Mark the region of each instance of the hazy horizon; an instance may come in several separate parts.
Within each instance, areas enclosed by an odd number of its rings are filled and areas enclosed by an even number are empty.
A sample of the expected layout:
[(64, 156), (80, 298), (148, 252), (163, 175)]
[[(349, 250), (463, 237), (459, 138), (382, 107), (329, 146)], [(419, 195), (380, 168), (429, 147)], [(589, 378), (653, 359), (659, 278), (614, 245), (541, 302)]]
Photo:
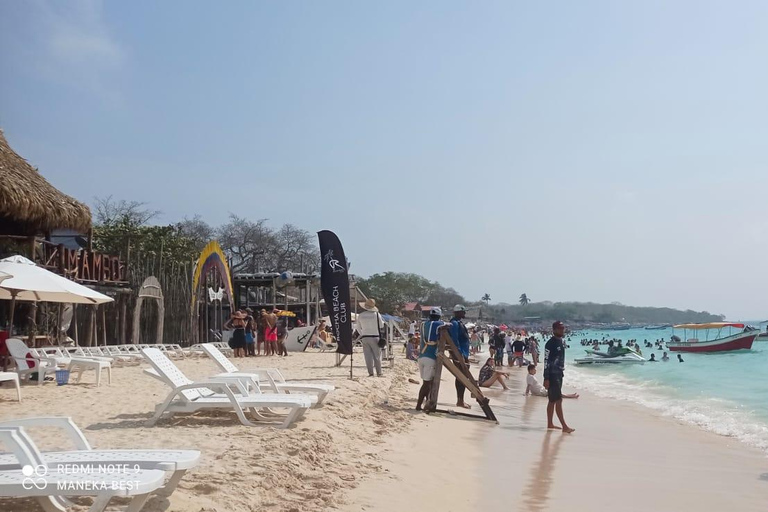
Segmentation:
[(767, 188), (768, 72), (761, 64), (767, 44), (768, 3), (616, 2), (483, 3), (443, 2), (334, 3), (198, 2), (129, 3), (88, 0), (63, 3), (38, 0), (0, 4), (0, 125), (12, 147), (56, 187), (88, 204), (97, 196), (142, 201), (165, 213), (157, 222), (168, 223), (199, 214), (212, 225), (224, 223), (230, 213), (275, 224), (290, 223), (313, 232), (328, 228), (338, 234), (357, 275), (388, 271), (417, 272), (476, 301), (486, 292), (497, 302), (515, 303), (522, 292), (534, 300), (594, 302), (708, 311), (735, 319), (767, 318), (762, 254), (768, 254), (768, 202), (760, 197)]

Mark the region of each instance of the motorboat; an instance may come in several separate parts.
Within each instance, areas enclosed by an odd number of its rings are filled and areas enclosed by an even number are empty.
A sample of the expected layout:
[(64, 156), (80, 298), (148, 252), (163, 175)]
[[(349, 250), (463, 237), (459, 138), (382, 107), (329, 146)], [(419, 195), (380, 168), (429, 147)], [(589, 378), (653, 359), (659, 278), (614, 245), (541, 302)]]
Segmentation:
[[(761, 331), (741, 323), (713, 322), (715, 323), (691, 324), (674, 325), (674, 329), (683, 331), (682, 338), (674, 334), (667, 344), (669, 350), (675, 352), (719, 352), (737, 350), (750, 350), (753, 343)], [(690, 331), (691, 337), (688, 337)]]
[(663, 324), (659, 325), (651, 325), (645, 326), (645, 330), (663, 330), (673, 326), (671, 325), (673, 324)]
[(644, 358), (630, 349), (626, 348), (621, 348), (614, 354), (610, 354), (598, 350), (590, 349), (585, 349), (586, 356), (581, 357), (574, 360), (576, 364), (584, 365), (589, 364), (595, 365), (638, 364), (642, 364), (646, 362)]

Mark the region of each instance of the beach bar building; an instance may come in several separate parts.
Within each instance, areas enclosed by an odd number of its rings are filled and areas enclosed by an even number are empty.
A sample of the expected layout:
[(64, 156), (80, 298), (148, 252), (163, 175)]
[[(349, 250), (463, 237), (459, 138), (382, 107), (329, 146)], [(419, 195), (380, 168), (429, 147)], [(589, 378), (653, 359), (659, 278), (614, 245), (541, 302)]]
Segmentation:
[[(127, 270), (119, 256), (101, 254), (92, 250), (91, 242), (92, 228), (91, 212), (86, 205), (56, 189), (33, 167), (10, 147), (3, 133), (0, 129), (0, 258), (18, 254), (26, 257), (48, 270), (113, 297), (117, 302), (102, 306), (78, 306), (50, 304), (39, 308), (35, 302), (18, 306), (28, 309), (27, 314), (16, 314), (17, 319), (31, 319), (27, 322), (15, 322), (15, 335), (27, 335), (38, 345), (59, 341), (63, 325), (71, 337), (82, 344), (107, 344), (107, 306), (111, 311), (110, 325), (118, 338), (125, 342), (127, 321), (127, 301), (120, 301), (121, 296), (130, 297), (131, 291), (126, 274)], [(9, 301), (0, 301), (0, 325), (7, 326), (10, 310)]]

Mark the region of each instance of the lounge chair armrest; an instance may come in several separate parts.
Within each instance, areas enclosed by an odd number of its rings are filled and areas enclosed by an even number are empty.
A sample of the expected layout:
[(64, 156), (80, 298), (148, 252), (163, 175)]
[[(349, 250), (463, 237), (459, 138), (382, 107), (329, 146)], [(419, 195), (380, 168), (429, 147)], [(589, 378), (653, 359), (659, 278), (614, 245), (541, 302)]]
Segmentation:
[(54, 427), (61, 429), (74, 444), (77, 450), (90, 450), (92, 449), (86, 438), (70, 417), (34, 417), (11, 420), (0, 422), (0, 427), (25, 427), (29, 426)]
[(220, 391), (224, 393), (233, 404), (239, 402), (233, 391), (225, 382), (201, 381), (177, 387), (171, 392), (173, 396), (181, 394), (181, 392), (187, 389), (207, 388), (213, 391)]

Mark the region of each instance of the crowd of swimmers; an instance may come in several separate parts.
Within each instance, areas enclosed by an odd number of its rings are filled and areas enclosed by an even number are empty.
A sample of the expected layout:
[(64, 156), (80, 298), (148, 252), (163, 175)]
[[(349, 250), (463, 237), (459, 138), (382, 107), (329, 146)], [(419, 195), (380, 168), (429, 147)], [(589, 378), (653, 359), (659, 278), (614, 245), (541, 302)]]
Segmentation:
[[(604, 337), (601, 339), (581, 339), (580, 344), (585, 347), (591, 346), (594, 351), (601, 351), (601, 346), (605, 346), (608, 356), (620, 353), (625, 348), (633, 351), (642, 357), (643, 353), (638, 340), (634, 339), (627, 340), (625, 347), (621, 339)], [(642, 343), (644, 348), (651, 350), (662, 351), (661, 359), (657, 359), (655, 353), (651, 352), (648, 362), (666, 362), (670, 360), (668, 353), (665, 349), (665, 339), (661, 338), (652, 342), (644, 339)], [(684, 362), (681, 354), (677, 354), (677, 359), (680, 363)]]

